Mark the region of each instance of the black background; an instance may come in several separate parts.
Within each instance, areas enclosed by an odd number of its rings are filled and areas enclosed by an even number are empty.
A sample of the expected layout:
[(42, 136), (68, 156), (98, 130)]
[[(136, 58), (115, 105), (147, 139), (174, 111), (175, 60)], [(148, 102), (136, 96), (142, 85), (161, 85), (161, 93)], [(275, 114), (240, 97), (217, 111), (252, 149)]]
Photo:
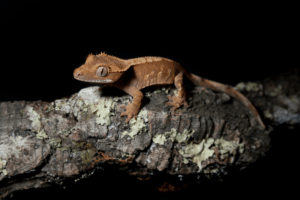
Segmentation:
[[(159, 56), (169, 58), (180, 63), (189, 71), (200, 76), (226, 84), (234, 85), (242, 81), (255, 81), (276, 75), (289, 69), (300, 66), (295, 61), (298, 46), (295, 42), (296, 26), (293, 21), (295, 17), (293, 12), (286, 9), (280, 5), (241, 5), (237, 9), (228, 5), (213, 5), (209, 7), (205, 6), (187, 5), (173, 3), (165, 6), (161, 4), (147, 3), (141, 5), (125, 3), (99, 1), (98, 3), (56, 3), (44, 1), (1, 1), (0, 8), (1, 61), (0, 66), (0, 101), (9, 101), (20, 100), (35, 101), (39, 100), (51, 102), (56, 99), (69, 96), (87, 85), (73, 78), (73, 70), (83, 64), (89, 53), (97, 54), (102, 52), (125, 59), (143, 56)], [(179, 197), (209, 195), (221, 197), (248, 197), (282, 195), (290, 195), (293, 190), (284, 186), (294, 177), (291, 166), (287, 167), (283, 162), (289, 160), (294, 163), (293, 158), (289, 153), (292, 149), (288, 151), (278, 147), (282, 141), (282, 133), (274, 133), (272, 142), (273, 150), (268, 153), (266, 157), (243, 172), (222, 184), (200, 185), (180, 194), (164, 194), (150, 193), (149, 195), (165, 197), (174, 196)], [(97, 180), (88, 180), (64, 191), (54, 189), (42, 190), (32, 190), (16, 193), (13, 198), (18, 199), (28, 197), (36, 199), (41, 198), (45, 195), (61, 199), (67, 197), (76, 199), (110, 194), (118, 198), (145, 198), (137, 192), (149, 192), (148, 188), (115, 171), (100, 174)], [(285, 130), (285, 138), (294, 133)], [(286, 139), (286, 143), (292, 146), (291, 141)]]

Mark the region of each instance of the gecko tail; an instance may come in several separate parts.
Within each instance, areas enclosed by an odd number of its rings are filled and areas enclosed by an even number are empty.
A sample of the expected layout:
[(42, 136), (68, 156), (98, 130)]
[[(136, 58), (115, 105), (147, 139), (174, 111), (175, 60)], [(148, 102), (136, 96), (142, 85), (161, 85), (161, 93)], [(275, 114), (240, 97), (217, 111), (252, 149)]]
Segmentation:
[(245, 105), (253, 114), (255, 118), (261, 126), (265, 129), (265, 126), (261, 119), (259, 114), (256, 109), (252, 104), (244, 95), (239, 92), (235, 90), (231, 87), (217, 82), (202, 78), (196, 75), (189, 73), (191, 74), (187, 74), (187, 78), (195, 85), (205, 87), (218, 92), (223, 92), (237, 99)]

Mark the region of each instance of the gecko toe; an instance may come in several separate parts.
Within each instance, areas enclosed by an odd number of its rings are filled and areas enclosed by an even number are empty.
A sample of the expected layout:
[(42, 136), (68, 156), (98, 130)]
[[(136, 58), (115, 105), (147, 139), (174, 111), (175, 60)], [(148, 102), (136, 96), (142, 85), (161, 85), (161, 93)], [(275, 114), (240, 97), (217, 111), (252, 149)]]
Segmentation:
[(188, 108), (189, 107), (191, 106), (187, 104), (189, 103), (185, 102), (184, 105), (184, 106)]
[(125, 105), (121, 105), (120, 108), (125, 109), (126, 109), (126, 106)]
[(126, 115), (126, 112), (122, 112), (120, 115), (121, 118), (123, 116)]

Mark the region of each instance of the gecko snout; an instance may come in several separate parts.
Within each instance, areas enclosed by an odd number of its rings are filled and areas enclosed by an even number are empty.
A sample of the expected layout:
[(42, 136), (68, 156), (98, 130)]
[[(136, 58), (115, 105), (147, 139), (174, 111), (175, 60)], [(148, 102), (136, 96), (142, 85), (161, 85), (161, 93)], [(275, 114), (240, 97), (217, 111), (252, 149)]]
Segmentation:
[(74, 79), (75, 78), (82, 76), (83, 74), (80, 69), (76, 68), (78, 69), (75, 69), (73, 75), (74, 75)]

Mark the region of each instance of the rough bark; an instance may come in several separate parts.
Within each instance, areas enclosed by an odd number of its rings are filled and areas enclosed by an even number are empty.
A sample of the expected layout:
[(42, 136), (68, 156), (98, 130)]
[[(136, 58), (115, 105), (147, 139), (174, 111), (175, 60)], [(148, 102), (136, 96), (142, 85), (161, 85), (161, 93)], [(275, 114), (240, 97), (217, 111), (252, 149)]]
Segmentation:
[[(174, 113), (165, 105), (168, 100), (167, 96), (177, 94), (174, 86), (145, 88), (144, 92), (145, 98), (141, 112), (136, 120), (132, 119), (129, 124), (125, 124), (126, 117), (119, 117), (120, 113), (124, 111), (123, 106), (133, 99), (125, 94), (117, 94), (116, 90), (109, 88), (90, 87), (85, 89), (67, 99), (60, 99), (53, 102), (1, 102), (0, 107), (0, 191), (4, 197), (13, 192), (24, 189), (46, 187), (56, 184), (63, 185), (70, 180), (77, 180), (84, 178), (84, 174), (92, 173), (96, 166), (113, 165), (131, 175), (144, 180), (148, 178), (152, 172), (158, 171), (172, 175), (196, 175), (201, 174), (208, 178), (215, 174), (222, 175), (229, 168), (243, 169), (258, 159), (270, 149), (270, 138), (269, 134), (273, 129), (271, 125), (285, 124), (294, 125), (300, 125), (299, 94), (300, 88), (298, 70), (293, 70), (280, 76), (253, 83), (240, 83), (236, 87), (252, 101), (261, 115), (267, 129), (263, 131), (244, 105), (225, 94), (216, 93), (204, 88), (188, 88), (190, 108), (181, 108)], [(23, 175), (21, 180), (18, 175)]]

